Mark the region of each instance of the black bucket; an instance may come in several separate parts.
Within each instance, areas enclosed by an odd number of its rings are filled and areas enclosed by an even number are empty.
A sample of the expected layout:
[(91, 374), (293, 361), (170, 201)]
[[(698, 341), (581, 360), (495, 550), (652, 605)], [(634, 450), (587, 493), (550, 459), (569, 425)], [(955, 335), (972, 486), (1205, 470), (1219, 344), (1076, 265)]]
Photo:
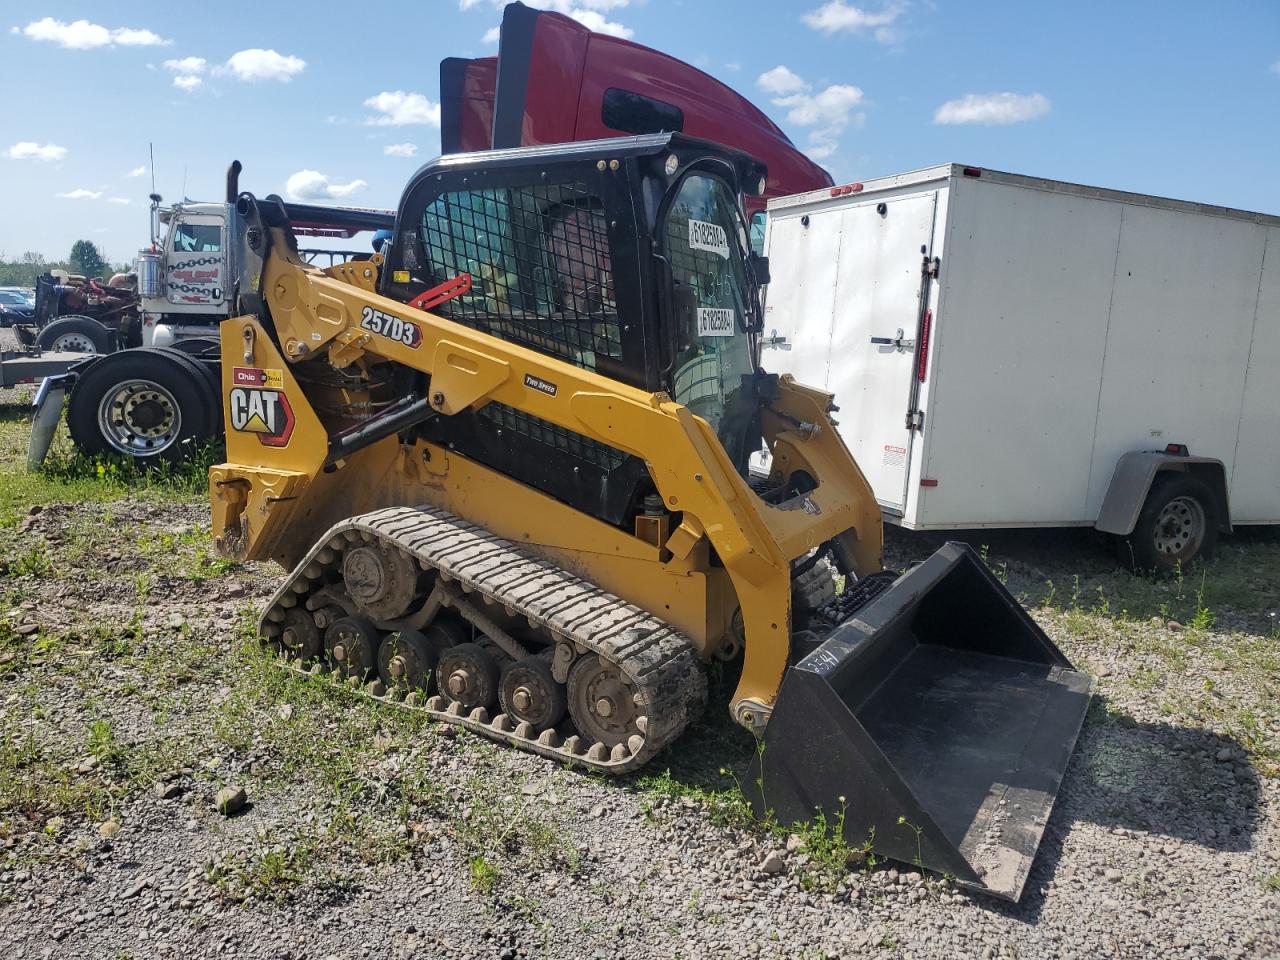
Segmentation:
[(824, 813), (829, 824), (843, 821), (844, 838), (854, 847), (869, 842), (876, 853), (952, 876), (960, 883), (1012, 901), (1020, 897), (1088, 707), (1090, 679), (1071, 664), (966, 544), (948, 543), (840, 624), (815, 651), (787, 671), (760, 750), (747, 779), (756, 815), (791, 825)]

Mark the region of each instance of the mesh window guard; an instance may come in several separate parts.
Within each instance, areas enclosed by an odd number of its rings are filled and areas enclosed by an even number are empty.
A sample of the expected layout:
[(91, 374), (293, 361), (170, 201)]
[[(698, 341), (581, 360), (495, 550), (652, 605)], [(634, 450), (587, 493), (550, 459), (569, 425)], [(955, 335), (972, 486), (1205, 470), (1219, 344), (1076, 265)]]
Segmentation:
[[(435, 198), (424, 210), (421, 237), (423, 255), (432, 286), (467, 271), (474, 278), (471, 292), (439, 304), (434, 311), (454, 321), (595, 371), (598, 356), (621, 360), (623, 353), (603, 203), (579, 183), (446, 192)], [(626, 460), (620, 451), (526, 413), (498, 403), (488, 403), (477, 412), (487, 421), (610, 473)]]
[(616, 308), (605, 214), (601, 202), (579, 183), (448, 192), (437, 197), (424, 211), (422, 234), (423, 253), (434, 284), (468, 271), (474, 279), (471, 293), (440, 304), (437, 311), (450, 319), (594, 370), (597, 356), (622, 357), (621, 332)]

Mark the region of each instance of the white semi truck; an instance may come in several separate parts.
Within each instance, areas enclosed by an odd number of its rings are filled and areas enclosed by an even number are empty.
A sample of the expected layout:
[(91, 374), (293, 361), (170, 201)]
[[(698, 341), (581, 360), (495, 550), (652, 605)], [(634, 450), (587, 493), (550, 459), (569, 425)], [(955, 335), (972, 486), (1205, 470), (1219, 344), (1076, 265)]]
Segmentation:
[(765, 241), (772, 278), (767, 290), (761, 366), (834, 392), (841, 434), (872, 485), (887, 521), (911, 530), (1091, 526), (1115, 536), (1125, 558), (1139, 568), (1169, 568), (1211, 553), (1218, 535), (1242, 524), (1280, 524), (1280, 217), (1083, 186), (952, 164), (772, 200)]

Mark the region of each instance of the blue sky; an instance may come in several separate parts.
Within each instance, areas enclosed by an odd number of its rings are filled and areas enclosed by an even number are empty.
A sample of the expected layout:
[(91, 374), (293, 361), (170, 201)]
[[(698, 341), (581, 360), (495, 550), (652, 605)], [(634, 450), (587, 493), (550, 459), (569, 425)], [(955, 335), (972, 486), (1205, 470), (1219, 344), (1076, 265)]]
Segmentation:
[[(840, 181), (864, 179), (948, 161), (1280, 214), (1280, 4), (1273, 0), (1223, 0), (1219, 3), (1096, 2), (763, 0), (542, 0), (538, 3), (694, 63), (756, 101)], [(307, 5), (227, 0), (213, 7), (54, 2), (5, 5), (0, 27), (0, 83), (7, 96), (0, 131), (0, 252), (13, 257), (28, 249), (63, 257), (77, 238), (93, 239), (115, 260), (128, 259), (147, 238), (148, 141), (155, 143), (157, 190), (169, 198), (220, 198), (226, 163), (237, 157), (246, 165), (242, 185), (259, 194), (289, 191), (313, 200), (393, 207), (413, 170), (438, 152), (438, 62), (444, 56), (483, 56), (497, 50), (489, 34), (501, 18), (497, 0), (426, 0), (357, 6), (315, 0)]]

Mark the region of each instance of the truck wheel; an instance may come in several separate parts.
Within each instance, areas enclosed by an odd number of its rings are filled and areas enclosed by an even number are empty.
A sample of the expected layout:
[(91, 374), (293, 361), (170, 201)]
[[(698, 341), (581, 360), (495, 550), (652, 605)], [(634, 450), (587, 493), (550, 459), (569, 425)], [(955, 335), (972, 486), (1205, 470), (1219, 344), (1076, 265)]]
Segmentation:
[(107, 328), (93, 318), (82, 316), (68, 316), (57, 319), (40, 330), (35, 339), (35, 344), (43, 350), (54, 352), (76, 352), (90, 354), (103, 354), (107, 352), (109, 340)]
[[(223, 430), (223, 417), (222, 390), (220, 376), (213, 366), (191, 356), (189, 352), (176, 345), (171, 347), (155, 348), (148, 348), (164, 351), (177, 356), (180, 362), (194, 370), (206, 385), (206, 401), (211, 412), (211, 434), (221, 434)], [(213, 341), (216, 346), (218, 341)]]
[(1185, 474), (1166, 473), (1156, 477), (1132, 533), (1119, 543), (1121, 561), (1139, 572), (1171, 573), (1197, 559), (1209, 560), (1217, 543), (1219, 507), (1212, 489), (1196, 477)]
[(100, 359), (81, 375), (72, 391), (67, 416), (71, 438), (79, 450), (90, 455), (107, 453), (127, 456), (142, 464), (180, 461), (213, 436), (216, 422), (204, 378), (188, 364), (199, 366), (188, 358), (156, 350), (139, 349), (119, 352)]

